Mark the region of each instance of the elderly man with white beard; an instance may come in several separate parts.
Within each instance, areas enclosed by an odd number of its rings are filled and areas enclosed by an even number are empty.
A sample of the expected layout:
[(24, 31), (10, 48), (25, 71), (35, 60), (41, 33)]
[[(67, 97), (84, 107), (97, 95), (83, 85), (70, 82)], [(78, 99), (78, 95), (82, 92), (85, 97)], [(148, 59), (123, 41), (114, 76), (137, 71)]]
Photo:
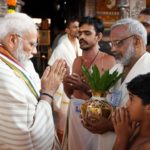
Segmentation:
[(47, 67), (42, 76), (41, 81), (40, 80), (35, 72), (33, 65), (29, 59), (37, 52), (36, 46), (37, 46), (38, 31), (36, 26), (32, 19), (28, 15), (21, 13), (16, 13), (12, 14), (6, 14), (6, 16), (0, 19), (0, 85), (0, 149), (3, 150), (9, 149), (14, 150), (47, 150), (58, 149), (60, 148), (58, 140), (55, 133), (55, 129), (53, 119), (52, 110), (51, 106), (53, 102), (53, 96), (62, 81), (64, 76), (66, 72), (66, 63), (63, 59), (56, 60), (52, 66)]
[[(116, 60), (124, 66), (122, 82), (118, 89), (112, 93), (113, 97), (113, 99), (118, 101), (118, 107), (126, 106), (126, 104), (128, 100), (129, 99), (128, 94), (126, 87), (126, 83), (133, 79), (134, 77), (138, 75), (143, 74), (150, 72), (150, 55), (146, 50), (147, 38), (147, 34), (146, 30), (142, 24), (138, 21), (130, 18), (125, 18), (127, 19), (122, 19), (117, 21), (113, 26), (112, 24), (110, 35), (110, 39), (112, 47), (112, 53), (113, 51), (115, 58), (116, 56)], [(98, 146), (97, 150), (112, 150), (115, 139), (115, 135), (112, 123), (111, 121), (101, 117), (99, 121), (97, 122), (93, 122), (88, 118), (86, 118), (83, 122), (84, 127), (88, 129), (90, 131), (94, 133), (98, 133), (99, 135), (99, 139)]]

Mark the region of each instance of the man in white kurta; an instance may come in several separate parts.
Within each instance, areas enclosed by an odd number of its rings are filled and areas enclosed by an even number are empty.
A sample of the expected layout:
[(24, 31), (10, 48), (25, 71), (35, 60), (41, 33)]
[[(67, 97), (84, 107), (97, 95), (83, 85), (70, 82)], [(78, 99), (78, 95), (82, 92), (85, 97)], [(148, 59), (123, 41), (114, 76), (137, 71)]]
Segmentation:
[(35, 24), (31, 18), (25, 14), (21, 13), (15, 13), (13, 14), (8, 14), (3, 18), (1, 18), (0, 28), (4, 30), (0, 31), (0, 85), (0, 150), (9, 150), (7, 149), (16, 150), (49, 150), (54, 149), (55, 137), (55, 129), (54, 125), (51, 105), (54, 93), (61, 82), (63, 77), (65, 73), (65, 62), (62, 60), (58, 60), (51, 68), (47, 67), (42, 77), (41, 88), (41, 96), (39, 92), (40, 85), (38, 76), (34, 70), (30, 70), (33, 66), (29, 59), (37, 52), (36, 47), (36, 43), (38, 35), (37, 29)]
[[(118, 89), (118, 90), (122, 92), (121, 95), (122, 95), (121, 97), (121, 101), (119, 106), (121, 107), (122, 106), (126, 106), (126, 104), (128, 100), (129, 96), (128, 98), (128, 92), (126, 88), (126, 83), (130, 81), (135, 77), (140, 74), (144, 74), (150, 72), (150, 66), (149, 68), (150, 62), (150, 55), (147, 51), (136, 63), (129, 72), (125, 79), (121, 85)], [(113, 132), (109, 132), (105, 133), (101, 135), (99, 135), (98, 140), (98, 144), (99, 142), (97, 150), (111, 150), (113, 146), (115, 139), (115, 133)]]
[[(43, 101), (38, 102), (37, 99), (32, 93), (25, 83), (4, 61), (0, 60), (0, 71), (1, 75), (0, 80), (1, 80), (0, 91), (1, 98), (0, 103), (0, 108), (1, 116), (0, 123), (1, 127), (0, 142), (0, 148), (1, 150), (10, 148), (15, 150), (19, 148), (20, 150), (22, 149), (31, 150), (38, 149), (49, 148), (53, 146), (54, 136), (54, 128), (52, 112), (51, 107), (47, 102)], [(32, 82), (27, 72), (16, 65), (29, 79)], [(49, 143), (45, 144), (45, 139), (50, 139)], [(37, 92), (38, 92), (39, 89), (34, 86)], [(43, 137), (43, 132), (45, 132), (45, 134)], [(4, 55), (0, 55), (2, 58), (3, 56)], [(42, 144), (43, 142), (45, 146)], [(39, 122), (40, 119), (40, 124)]]
[(48, 62), (49, 65), (52, 65), (56, 59), (61, 58), (65, 59), (70, 70), (70, 73), (72, 73), (72, 67), (74, 60), (77, 56), (81, 56), (82, 52), (79, 45), (78, 39), (75, 36), (75, 45), (72, 44), (68, 36), (68, 34), (65, 34), (58, 45), (54, 50)]
[[(56, 59), (61, 58), (63, 58), (66, 62), (68, 66), (70, 73), (72, 73), (72, 66), (75, 58), (79, 56), (81, 56), (82, 52), (80, 48), (79, 43), (77, 38), (78, 34), (79, 22), (75, 19), (76, 20), (72, 19), (74, 20), (69, 20), (66, 30), (67, 33), (61, 38), (58, 45), (54, 50), (48, 62), (49, 65), (52, 65)], [(56, 100), (54, 105), (55, 117), (55, 122), (57, 130), (58, 133), (62, 135), (64, 131), (66, 120), (67, 112), (70, 99), (67, 97), (64, 91), (63, 84), (61, 84), (56, 93), (54, 97), (57, 99), (57, 103)]]

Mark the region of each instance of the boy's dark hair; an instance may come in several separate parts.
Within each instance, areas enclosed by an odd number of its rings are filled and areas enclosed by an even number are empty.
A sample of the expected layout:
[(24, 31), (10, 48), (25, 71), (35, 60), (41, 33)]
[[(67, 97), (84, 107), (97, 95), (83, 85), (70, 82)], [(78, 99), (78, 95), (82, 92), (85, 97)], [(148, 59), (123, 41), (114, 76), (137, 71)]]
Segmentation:
[(150, 104), (150, 73), (146, 73), (148, 74), (140, 75), (138, 76), (133, 79), (129, 82), (128, 81), (127, 86), (128, 92), (129, 90), (132, 94), (136, 95), (142, 99), (143, 106), (144, 105)]
[(69, 27), (71, 23), (76, 22), (76, 21), (79, 22), (79, 19), (75, 16), (71, 16), (73, 17), (69, 17), (66, 22), (66, 28), (68, 28)]
[(80, 20), (80, 22), (79, 26), (83, 26), (81, 25), (86, 24), (93, 25), (95, 29), (96, 33), (97, 34), (101, 32), (102, 34), (104, 31), (104, 25), (102, 20), (95, 17), (92, 17), (88, 16), (83, 18)]

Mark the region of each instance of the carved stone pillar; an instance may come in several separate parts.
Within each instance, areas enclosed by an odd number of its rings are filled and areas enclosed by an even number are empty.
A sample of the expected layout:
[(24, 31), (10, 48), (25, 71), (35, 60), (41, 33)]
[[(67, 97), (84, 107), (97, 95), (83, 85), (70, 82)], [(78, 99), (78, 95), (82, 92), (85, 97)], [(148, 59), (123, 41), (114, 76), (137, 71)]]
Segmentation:
[(127, 0), (118, 0), (118, 3), (117, 3), (120, 14), (120, 18), (125, 18), (130, 17), (130, 11), (129, 6), (130, 8), (129, 3), (129, 1)]
[(138, 16), (141, 10), (145, 8), (146, 6), (146, 0), (129, 0), (130, 10), (130, 17), (135, 18), (135, 20)]
[(118, 6), (120, 13), (120, 17), (122, 18), (131, 17), (136, 19), (138, 16), (141, 10), (145, 8), (146, 6), (146, 0), (118, 0)]

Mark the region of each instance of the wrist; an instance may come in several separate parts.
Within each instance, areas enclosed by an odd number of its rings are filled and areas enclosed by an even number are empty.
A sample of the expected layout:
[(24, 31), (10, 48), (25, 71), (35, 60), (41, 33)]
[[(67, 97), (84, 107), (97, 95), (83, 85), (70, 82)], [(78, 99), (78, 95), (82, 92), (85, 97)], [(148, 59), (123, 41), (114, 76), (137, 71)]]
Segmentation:
[(54, 96), (54, 92), (51, 90), (45, 90), (41, 89), (40, 92), (40, 94), (45, 93), (51, 95), (53, 97)]
[(118, 145), (126, 146), (128, 143), (129, 139), (124, 136), (117, 136), (116, 139), (116, 143), (118, 143)]
[(41, 99), (48, 102), (50, 104), (51, 104), (54, 98), (50, 93), (42, 92), (40, 92), (40, 99)]
[(114, 129), (112, 121), (109, 119), (107, 124), (108, 130), (109, 131), (114, 131)]
[(128, 146), (128, 139), (121, 136), (122, 137), (117, 136), (116, 139), (113, 149), (114, 150), (126, 150)]

